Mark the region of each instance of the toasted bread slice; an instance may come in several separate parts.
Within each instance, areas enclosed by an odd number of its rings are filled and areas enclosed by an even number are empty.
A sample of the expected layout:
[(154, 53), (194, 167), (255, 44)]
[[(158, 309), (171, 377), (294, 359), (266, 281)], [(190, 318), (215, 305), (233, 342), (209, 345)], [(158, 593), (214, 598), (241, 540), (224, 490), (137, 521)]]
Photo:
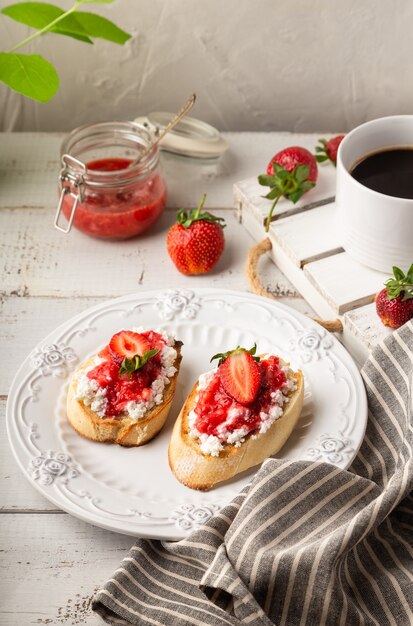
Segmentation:
[(198, 441), (190, 437), (189, 414), (193, 408), (197, 397), (197, 382), (193, 387), (175, 423), (169, 447), (168, 455), (170, 468), (179, 481), (190, 488), (204, 491), (208, 491), (218, 483), (229, 479), (239, 473), (260, 463), (280, 450), (291, 434), (298, 421), (302, 409), (304, 393), (304, 382), (302, 372), (298, 370), (295, 374), (297, 389), (289, 393), (289, 403), (285, 405), (283, 415), (275, 420), (267, 432), (260, 434), (252, 433), (246, 436), (244, 441), (239, 448), (227, 443), (218, 456), (211, 456), (201, 452)]
[[(141, 446), (155, 437), (165, 424), (174, 396), (181, 359), (181, 342), (176, 341), (174, 347), (178, 353), (173, 366), (178, 370), (164, 388), (162, 404), (155, 406), (149, 410), (145, 417), (136, 421), (129, 418), (103, 418), (99, 416), (81, 401), (76, 399), (76, 390), (77, 386), (76, 377), (72, 376), (69, 386), (67, 398), (67, 414), (68, 420), (77, 433), (88, 439), (99, 442), (116, 443), (126, 447)], [(83, 363), (77, 371), (85, 369), (91, 365), (93, 358)]]

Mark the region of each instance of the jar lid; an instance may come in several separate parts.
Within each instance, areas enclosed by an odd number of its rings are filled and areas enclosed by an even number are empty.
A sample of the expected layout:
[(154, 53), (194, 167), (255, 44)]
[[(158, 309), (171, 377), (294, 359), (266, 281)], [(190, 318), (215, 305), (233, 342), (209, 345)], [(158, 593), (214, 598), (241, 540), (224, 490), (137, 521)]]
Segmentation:
[[(218, 130), (203, 121), (190, 117), (186, 117), (160, 141), (159, 145), (162, 150), (176, 154), (193, 158), (206, 159), (218, 159), (227, 150), (229, 146), (222, 138)], [(174, 113), (162, 112), (154, 112), (144, 116), (136, 118), (135, 122), (142, 124), (156, 136), (169, 122), (174, 117)]]

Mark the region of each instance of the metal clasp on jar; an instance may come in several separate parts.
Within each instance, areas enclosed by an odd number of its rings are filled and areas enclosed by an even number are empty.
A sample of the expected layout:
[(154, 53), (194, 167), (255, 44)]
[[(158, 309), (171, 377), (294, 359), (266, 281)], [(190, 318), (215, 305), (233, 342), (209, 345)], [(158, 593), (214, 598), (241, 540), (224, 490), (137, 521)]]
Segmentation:
[[(54, 227), (64, 233), (69, 233), (71, 229), (77, 207), (79, 203), (83, 202), (84, 198), (84, 176), (87, 170), (86, 165), (78, 159), (67, 154), (63, 154), (62, 159), (63, 167), (60, 172), (60, 179), (61, 191), (54, 222)], [(74, 199), (73, 205), (67, 225), (62, 227), (59, 223), (59, 219), (66, 194), (70, 194)]]

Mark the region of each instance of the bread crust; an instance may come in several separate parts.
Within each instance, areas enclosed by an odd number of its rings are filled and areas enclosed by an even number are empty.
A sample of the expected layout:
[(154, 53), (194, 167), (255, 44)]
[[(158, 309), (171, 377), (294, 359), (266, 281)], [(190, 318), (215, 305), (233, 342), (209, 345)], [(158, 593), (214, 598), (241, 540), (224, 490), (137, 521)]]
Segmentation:
[(174, 425), (168, 452), (168, 457), (170, 468), (178, 480), (186, 486), (196, 490), (207, 491), (213, 488), (218, 483), (231, 478), (237, 474), (260, 463), (280, 450), (291, 434), (299, 419), (303, 403), (304, 393), (304, 383), (302, 371), (295, 372), (297, 389), (289, 394), (290, 401), (285, 407), (283, 414), (280, 418), (276, 419), (266, 433), (258, 434), (253, 439), (251, 435), (246, 435), (245, 442), (239, 447), (227, 444), (217, 457), (204, 454), (200, 451), (198, 442), (190, 437), (188, 416), (194, 405), (197, 394), (197, 382), (193, 387)]
[[(177, 351), (177, 357), (174, 363), (177, 371), (171, 379), (169, 384), (165, 386), (162, 404), (154, 406), (147, 414), (145, 418), (135, 421), (130, 418), (117, 419), (113, 418), (101, 418), (81, 401), (75, 399), (77, 383), (73, 375), (69, 385), (67, 400), (67, 419), (76, 432), (86, 438), (97, 442), (116, 443), (122, 446), (129, 447), (141, 446), (155, 437), (165, 424), (174, 396), (181, 359), (181, 342), (176, 341), (174, 347)], [(93, 357), (82, 364), (77, 371), (84, 369), (91, 365)]]

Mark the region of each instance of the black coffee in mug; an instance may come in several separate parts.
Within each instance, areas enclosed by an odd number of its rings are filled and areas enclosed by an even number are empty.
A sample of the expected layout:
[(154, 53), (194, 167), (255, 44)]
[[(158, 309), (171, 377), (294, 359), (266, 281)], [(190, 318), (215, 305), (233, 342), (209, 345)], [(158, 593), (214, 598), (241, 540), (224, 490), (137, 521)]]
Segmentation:
[(359, 182), (365, 186), (375, 191), (390, 196), (408, 199), (413, 199), (413, 145), (412, 148), (408, 147), (395, 147), (388, 148), (368, 154), (356, 163), (350, 170), (351, 175)]

